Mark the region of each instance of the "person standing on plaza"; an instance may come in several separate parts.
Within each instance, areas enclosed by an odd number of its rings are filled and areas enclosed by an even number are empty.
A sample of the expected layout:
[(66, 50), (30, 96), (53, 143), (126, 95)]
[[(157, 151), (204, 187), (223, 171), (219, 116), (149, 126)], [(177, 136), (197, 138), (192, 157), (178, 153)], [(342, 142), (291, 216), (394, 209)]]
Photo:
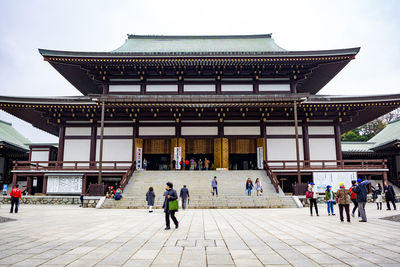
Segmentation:
[(340, 187), (337, 192), (336, 195), (338, 202), (340, 218), (341, 223), (342, 222), (344, 222), (343, 209), (344, 209), (346, 213), (346, 216), (347, 222), (351, 223), (350, 222), (350, 207), (349, 209), (350, 203), (350, 198), (349, 198), (351, 194), (349, 190), (345, 188), (344, 183), (340, 183), (339, 185)]
[(374, 187), (372, 187), (373, 194), (375, 201), (377, 205), (377, 210), (382, 210), (382, 188), (380, 184), (379, 183)]
[(251, 196), (251, 193), (254, 186), (252, 181), (249, 177), (246, 182), (246, 188), (248, 197), (249, 196)]
[(143, 170), (147, 170), (147, 167), (148, 163), (146, 158), (144, 158), (143, 161)]
[(211, 183), (212, 189), (212, 193), (214, 197), (214, 193), (218, 198), (218, 185), (217, 178), (215, 175)]
[(189, 166), (190, 163), (188, 159), (186, 159), (185, 164), (185, 170), (189, 170), (190, 168), (190, 164)]
[[(177, 230), (178, 226), (179, 228), (179, 223), (175, 216), (175, 212), (177, 212), (178, 206), (176, 202), (178, 198), (177, 192), (173, 189), (173, 185), (171, 182), (167, 182), (166, 185), (166, 190), (164, 194), (165, 199), (164, 200), (163, 207), (165, 214), (165, 218), (166, 226), (165, 230), (170, 230), (170, 216), (173, 221)], [(171, 203), (174, 202), (175, 206), (173, 210), (171, 209), (170, 208), (170, 203)]]
[(11, 204), (10, 213), (13, 213), (14, 207), (15, 204), (15, 213), (18, 213), (18, 208), (20, 203), (21, 195), (21, 191), (18, 184), (16, 184), (14, 188), (11, 190), (10, 194), (11, 200)]
[[(354, 188), (358, 185), (357, 181), (353, 180), (352, 183), (352, 185), (349, 190), (351, 194), (350, 198), (354, 205), (352, 212), (352, 216), (354, 217), (355, 216), (354, 214), (356, 210), (358, 208), (357, 195), (354, 191)], [(358, 216), (360, 219), (360, 214), (359, 209), (358, 211)]]
[(186, 185), (183, 185), (183, 188), (181, 188), (180, 193), (180, 197), (182, 201), (182, 209), (185, 210), (186, 208), (186, 204), (188, 199), (190, 199), (189, 191)]
[(148, 190), (147, 194), (146, 192), (146, 199), (149, 211), (149, 213), (152, 213), (153, 211), (152, 209), (154, 205), (155, 201), (155, 195), (153, 187), (151, 187)]
[(258, 178), (256, 178), (255, 185), (256, 190), (257, 194), (257, 196), (260, 196), (262, 191), (262, 187), (261, 180)]
[(395, 197), (395, 193), (393, 188), (386, 180), (384, 183), (384, 189), (386, 202), (387, 206), (387, 210), (391, 210), (390, 203), (391, 201), (394, 209), (395, 210), (396, 210)]
[(330, 216), (332, 213), (333, 217), (335, 215), (334, 210), (335, 195), (335, 194), (332, 190), (332, 188), (329, 184), (325, 192), (325, 198), (327, 205), (328, 216)]
[(318, 211), (317, 201), (318, 199), (318, 193), (316, 191), (315, 184), (312, 182), (311, 182), (308, 187), (308, 191), (309, 197), (308, 196), (310, 203), (310, 215), (313, 216), (313, 214), (312, 210), (313, 206), (315, 207), (315, 211), (317, 216), (319, 216)]
[(209, 170), (210, 161), (206, 158), (205, 157), (204, 164), (205, 170)]
[(199, 159), (198, 164), (198, 170), (202, 170), (203, 168), (203, 163), (201, 159)]
[(369, 180), (362, 181), (360, 178), (356, 180), (358, 184), (353, 190), (357, 195), (358, 208), (360, 212), (361, 218), (362, 219), (358, 221), (361, 222), (367, 222), (367, 218), (366, 214), (365, 207), (367, 201), (367, 197), (368, 191), (367, 185), (371, 183), (371, 181)]

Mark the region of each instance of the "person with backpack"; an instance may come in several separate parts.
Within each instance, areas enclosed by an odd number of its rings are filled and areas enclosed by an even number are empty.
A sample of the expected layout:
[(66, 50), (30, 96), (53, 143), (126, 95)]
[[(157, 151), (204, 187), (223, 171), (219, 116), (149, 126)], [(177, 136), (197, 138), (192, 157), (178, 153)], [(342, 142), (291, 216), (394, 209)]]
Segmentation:
[(333, 204), (334, 206), (335, 200), (335, 194), (332, 190), (332, 188), (329, 184), (326, 188), (325, 194), (325, 198), (327, 205), (328, 216), (332, 215), (335, 216), (334, 209)]
[(10, 213), (13, 213), (14, 207), (15, 204), (15, 213), (18, 213), (18, 208), (20, 203), (21, 195), (22, 194), (18, 184), (17, 183), (13, 189), (12, 189), (10, 193), (11, 201), (11, 206)]
[(395, 210), (396, 210), (395, 197), (395, 193), (393, 187), (386, 181), (385, 180), (384, 187), (385, 197), (387, 206), (387, 210), (391, 210), (390, 203), (391, 201), (394, 209)]
[(146, 194), (146, 199), (149, 210), (149, 213), (152, 213), (153, 212), (152, 207), (154, 206), (155, 200), (155, 195), (153, 187), (149, 187), (148, 192)]
[(178, 196), (176, 190), (173, 189), (173, 185), (171, 182), (167, 182), (166, 185), (166, 190), (164, 193), (164, 197), (165, 197), (163, 205), (164, 210), (165, 214), (166, 227), (165, 230), (170, 230), (170, 216), (173, 221), (175, 225), (176, 229), (178, 229), (179, 225), (179, 223), (175, 216), (175, 214), (178, 210)]
[(310, 215), (313, 216), (313, 210), (312, 212), (313, 205), (315, 208), (316, 216), (319, 216), (318, 212), (318, 208), (317, 203), (318, 195), (316, 191), (315, 185), (312, 181), (308, 186), (308, 189), (306, 193), (306, 198), (309, 199), (310, 203)]
[[(354, 214), (356, 210), (357, 209), (358, 209), (358, 203), (356, 199), (357, 198), (357, 194), (354, 191), (354, 189), (358, 184), (356, 180), (354, 180), (352, 181), (352, 185), (349, 189), (350, 194), (351, 192), (350, 198), (354, 205), (352, 212), (352, 217), (356, 216)], [(358, 212), (358, 218), (360, 218), (360, 214), (359, 209)]]
[(339, 186), (340, 187), (336, 193), (337, 200), (338, 202), (340, 219), (341, 222), (344, 222), (343, 209), (345, 210), (346, 214), (346, 218), (348, 223), (350, 223), (350, 212), (349, 208), (350, 204), (350, 200), (349, 197), (351, 194), (349, 190), (345, 188), (344, 183), (340, 183)]
[(357, 199), (359, 211), (360, 211), (361, 219), (359, 222), (367, 222), (367, 220), (365, 208), (367, 200), (368, 188), (366, 186), (372, 182), (369, 180), (362, 181), (362, 179), (358, 178), (360, 179), (357, 179), (358, 184), (353, 190), (357, 195)]

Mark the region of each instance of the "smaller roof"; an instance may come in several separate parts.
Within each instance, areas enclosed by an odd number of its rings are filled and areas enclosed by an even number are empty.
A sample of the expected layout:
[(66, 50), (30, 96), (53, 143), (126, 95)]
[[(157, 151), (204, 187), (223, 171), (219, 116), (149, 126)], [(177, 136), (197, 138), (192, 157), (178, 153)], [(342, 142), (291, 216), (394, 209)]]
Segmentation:
[(368, 142), (373, 142), (377, 144), (378, 145), (385, 143), (390, 142), (397, 139), (400, 139), (400, 119), (398, 119), (391, 122), (381, 131), (375, 136), (371, 138)]
[(374, 151), (370, 149), (376, 144), (372, 142), (365, 142), (347, 141), (343, 141), (341, 142), (342, 152), (365, 153), (373, 153)]
[(29, 146), (30, 140), (26, 138), (21, 134), (14, 128), (13, 129), (12, 124), (4, 121), (0, 120), (0, 142), (4, 142), (18, 147), (27, 150), (29, 150)]

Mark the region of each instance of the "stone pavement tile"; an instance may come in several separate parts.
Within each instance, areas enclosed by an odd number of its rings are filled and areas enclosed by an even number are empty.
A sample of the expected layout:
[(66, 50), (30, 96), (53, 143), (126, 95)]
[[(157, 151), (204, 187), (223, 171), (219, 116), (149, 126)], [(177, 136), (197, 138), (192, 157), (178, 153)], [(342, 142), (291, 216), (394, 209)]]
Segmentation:
[(86, 254), (95, 249), (95, 247), (79, 246), (81, 247), (78, 247), (65, 253), (66, 254)]
[(350, 259), (350, 257), (340, 258), (340, 260), (352, 266), (360, 267), (369, 266), (377, 266), (377, 265), (373, 263), (357, 257), (355, 256), (351, 257)]
[(316, 248), (309, 246), (293, 246), (291, 247), (297, 250), (301, 253), (303, 254), (308, 253), (320, 253), (320, 250), (316, 249)]
[(379, 264), (383, 263), (390, 264), (394, 264), (396, 263), (400, 265), (399, 262), (397, 262), (387, 257), (382, 257), (384, 256), (377, 255), (373, 253), (357, 253), (356, 256), (359, 257), (360, 257), (374, 263)]
[(71, 267), (90, 266), (94, 266), (102, 259), (84, 259), (80, 258), (72, 262), (68, 265), (66, 266)]
[(225, 247), (207, 247), (206, 250), (206, 254), (209, 255), (225, 254), (229, 254), (229, 252), (227, 248)]
[(196, 240), (196, 247), (215, 247), (216, 245), (214, 240)]
[(48, 250), (48, 251), (38, 254), (35, 255), (31, 258), (36, 259), (51, 259), (56, 257), (62, 254), (66, 253), (66, 251), (62, 250)]
[(205, 248), (191, 247), (185, 247), (183, 251), (179, 266), (182, 267), (205, 266), (207, 265)]
[(179, 264), (183, 250), (183, 248), (181, 247), (163, 247), (160, 252), (155, 259), (153, 263), (155, 265), (179, 265)]
[(289, 264), (285, 259), (278, 254), (274, 252), (260, 253), (255, 252), (256, 255), (259, 260), (265, 265), (274, 265)]
[(177, 240), (176, 246), (185, 247), (195, 247), (196, 245), (196, 240), (194, 239), (191, 239), (187, 240)]
[(48, 265), (66, 265), (74, 261), (80, 257), (82, 256), (78, 254), (63, 254), (61, 255), (56, 257), (52, 259), (45, 263)]
[(231, 249), (234, 250), (248, 249), (247, 245), (239, 238), (225, 238), (225, 242), (227, 247), (231, 250)]
[(264, 266), (259, 260), (255, 259), (235, 259), (234, 262), (237, 267), (241, 267), (241, 266), (245, 267), (249, 266), (250, 267), (255, 267)]
[(18, 262), (22, 261), (35, 255), (31, 254), (27, 254), (19, 253), (17, 254), (3, 258), (0, 260), (0, 264), (14, 264)]
[(219, 265), (217, 266), (226, 265), (233, 265), (234, 263), (230, 255), (231, 254), (217, 254), (211, 255), (207, 254), (207, 261), (208, 265)]
[(139, 260), (133, 259), (128, 261), (122, 266), (127, 267), (147, 267), (151, 265), (152, 261), (153, 260)]
[(29, 267), (38, 266), (48, 260), (44, 259), (36, 259), (28, 258), (30, 259), (26, 259), (17, 263), (13, 264), (13, 266), (24, 267)]
[(140, 249), (133, 255), (131, 259), (140, 260), (154, 260), (155, 256), (156, 257), (160, 250), (148, 250)]
[(344, 263), (335, 258), (323, 253), (306, 253), (306, 257), (307, 256), (316, 262), (320, 264), (326, 264), (339, 265)]
[(319, 265), (304, 255), (297, 251), (293, 249), (290, 250), (279, 250), (278, 252), (280, 255), (282, 257), (288, 262), (294, 266), (317, 266)]
[(232, 257), (235, 261), (238, 259), (257, 259), (257, 258), (250, 249), (246, 249), (248, 250), (229, 250), (230, 253)]

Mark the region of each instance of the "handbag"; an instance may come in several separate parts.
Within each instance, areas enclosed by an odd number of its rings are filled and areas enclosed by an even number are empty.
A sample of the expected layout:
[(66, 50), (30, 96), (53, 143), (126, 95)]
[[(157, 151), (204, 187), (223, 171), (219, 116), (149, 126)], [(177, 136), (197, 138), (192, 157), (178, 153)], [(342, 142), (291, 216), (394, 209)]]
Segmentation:
[(168, 203), (169, 207), (169, 211), (178, 211), (179, 203), (178, 205), (178, 200), (172, 200), (174, 201), (169, 201)]
[(306, 191), (306, 198), (312, 198), (313, 194), (313, 192), (311, 191)]

